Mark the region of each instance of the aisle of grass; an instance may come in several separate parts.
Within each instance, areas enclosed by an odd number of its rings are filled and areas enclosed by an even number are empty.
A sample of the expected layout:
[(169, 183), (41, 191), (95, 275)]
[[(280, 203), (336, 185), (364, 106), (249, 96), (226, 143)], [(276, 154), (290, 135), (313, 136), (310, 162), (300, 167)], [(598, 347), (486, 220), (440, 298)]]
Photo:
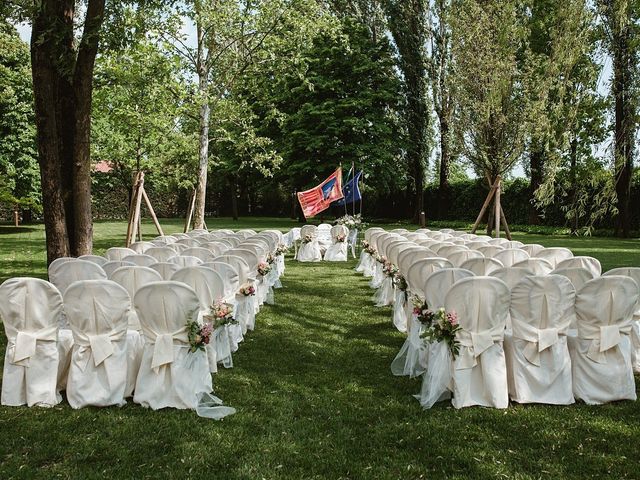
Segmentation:
[[(0, 478), (136, 478), (307, 479), (520, 478), (638, 478), (637, 460), (640, 455), (640, 405), (632, 401), (597, 407), (514, 406), (505, 411), (475, 408), (457, 411), (443, 405), (424, 412), (411, 395), (419, 390), (419, 381), (393, 377), (388, 366), (405, 338), (392, 327), (389, 308), (373, 308), (366, 280), (353, 272), (354, 261), (344, 264), (298, 264), (288, 259), (283, 288), (276, 293), (277, 305), (264, 307), (257, 320), (257, 326), (234, 356), (234, 369), (221, 371), (215, 378), (215, 392), (239, 412), (221, 422), (197, 418), (194, 412), (169, 410), (152, 412), (131, 404), (121, 408), (71, 410), (66, 403), (52, 409), (0, 408)], [(8, 249), (39, 251), (36, 238), (32, 246), (26, 236), (37, 236), (32, 232), (19, 239), (0, 235), (0, 267), (3, 273), (33, 274), (25, 252), (13, 254)], [(611, 240), (591, 247), (608, 250), (602, 258), (606, 268), (619, 264), (640, 265), (640, 255), (623, 243)], [(123, 224), (98, 224), (96, 245), (105, 248), (122, 230)], [(578, 247), (589, 248), (588, 239)], [(549, 244), (563, 239), (547, 238)], [(5, 351), (3, 334), (0, 350)], [(43, 265), (34, 273), (43, 274)]]

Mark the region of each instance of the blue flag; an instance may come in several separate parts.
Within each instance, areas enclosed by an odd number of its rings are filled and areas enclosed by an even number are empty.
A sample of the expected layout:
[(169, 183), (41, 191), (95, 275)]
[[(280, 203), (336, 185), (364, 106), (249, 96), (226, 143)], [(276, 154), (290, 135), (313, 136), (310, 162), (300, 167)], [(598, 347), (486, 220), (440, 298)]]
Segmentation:
[(333, 205), (338, 206), (344, 206), (342, 205), (353, 203), (361, 200), (361, 193), (359, 189), (359, 182), (363, 172), (361, 171), (356, 174), (354, 178), (345, 183), (343, 187), (343, 194), (344, 198), (334, 202)]

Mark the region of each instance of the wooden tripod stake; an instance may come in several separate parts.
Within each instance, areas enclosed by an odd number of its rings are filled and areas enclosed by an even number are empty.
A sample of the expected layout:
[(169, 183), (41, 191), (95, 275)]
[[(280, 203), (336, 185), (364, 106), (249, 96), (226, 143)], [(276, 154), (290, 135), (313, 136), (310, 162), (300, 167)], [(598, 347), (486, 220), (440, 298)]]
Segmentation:
[(492, 200), (495, 196), (494, 204), (495, 212), (495, 231), (496, 238), (500, 238), (500, 225), (502, 224), (504, 228), (505, 234), (508, 240), (512, 239), (510, 230), (507, 223), (501, 204), (501, 178), (500, 174), (492, 184), (488, 175), (486, 177), (490, 186), (490, 190), (487, 196), (479, 214), (470, 232), (475, 234), (480, 223)]
[(129, 213), (129, 217), (126, 240), (126, 246), (129, 247), (135, 240), (137, 234), (142, 240), (141, 227), (141, 205), (143, 198), (159, 235), (164, 235), (163, 231), (144, 187), (144, 172), (139, 171), (136, 175), (132, 191), (132, 196)]

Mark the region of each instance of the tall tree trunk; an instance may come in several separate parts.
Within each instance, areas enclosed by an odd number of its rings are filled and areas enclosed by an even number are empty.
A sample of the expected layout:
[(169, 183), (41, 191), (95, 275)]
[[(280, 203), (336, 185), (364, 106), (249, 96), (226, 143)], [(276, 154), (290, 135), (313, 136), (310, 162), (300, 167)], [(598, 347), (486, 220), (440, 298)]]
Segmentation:
[(615, 166), (615, 186), (617, 198), (618, 217), (616, 227), (617, 236), (628, 237), (630, 234), (630, 191), (633, 163), (635, 124), (633, 102), (631, 93), (632, 83), (633, 58), (631, 44), (630, 19), (625, 17), (630, 12), (623, 12), (624, 18), (616, 19), (617, 26), (613, 28), (613, 61), (614, 77), (612, 86), (615, 103), (615, 135), (614, 144)]
[(571, 199), (573, 215), (571, 221), (571, 233), (575, 235), (578, 233), (579, 221), (579, 217), (577, 208), (578, 192), (577, 169), (577, 137), (574, 136), (570, 143), (570, 168), (571, 190)]
[(74, 46), (74, 0), (44, 0), (38, 3), (33, 19), (31, 43), (31, 56), (34, 91), (37, 136), (47, 247), (47, 258), (49, 263), (58, 257), (91, 253), (92, 245), (92, 229), (90, 177), (90, 120), (93, 70), (104, 13), (105, 0), (90, 0), (87, 7), (82, 38), (76, 50)]
[(449, 124), (445, 117), (441, 115), (440, 122), (440, 149), (441, 153), (440, 158), (439, 179), (438, 206), (438, 214), (440, 221), (446, 218), (448, 214), (448, 209), (450, 202), (450, 186), (449, 182), (450, 166), (450, 137)]
[(239, 217), (238, 208), (238, 185), (237, 178), (233, 175), (231, 182), (231, 197), (232, 214), (233, 220), (237, 221)]
[(535, 203), (535, 193), (542, 184), (543, 179), (544, 159), (544, 150), (541, 148), (536, 148), (534, 147), (530, 154), (530, 176), (529, 197), (530, 201), (529, 210), (529, 224), (534, 225), (540, 225), (540, 213)]
[(198, 89), (200, 98), (199, 119), (199, 127), (198, 174), (194, 215), (194, 229), (200, 229), (204, 228), (207, 183), (208, 163), (209, 130), (210, 108), (208, 96), (208, 78), (209, 72), (208, 57), (205, 44), (205, 33), (203, 27), (200, 22), (201, 18), (198, 12), (196, 16), (197, 38), (197, 68), (199, 83)]
[(426, 13), (429, 3), (425, 0), (397, 0), (388, 2), (385, 6), (391, 31), (400, 54), (400, 68), (404, 77), (407, 94), (406, 122), (409, 142), (407, 154), (409, 173), (413, 181), (413, 221), (419, 223), (420, 214), (424, 209), (424, 174), (428, 158), (430, 110), (428, 105), (427, 62), (426, 42), (427, 38), (427, 20)]

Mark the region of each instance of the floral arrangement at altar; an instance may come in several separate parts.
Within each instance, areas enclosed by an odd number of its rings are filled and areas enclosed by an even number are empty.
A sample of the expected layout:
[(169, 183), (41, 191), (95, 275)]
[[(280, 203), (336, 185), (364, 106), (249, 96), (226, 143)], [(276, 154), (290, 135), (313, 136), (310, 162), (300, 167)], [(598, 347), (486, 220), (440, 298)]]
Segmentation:
[(236, 323), (235, 319), (233, 317), (233, 305), (230, 304), (221, 300), (211, 306), (210, 312), (211, 313), (202, 317), (212, 325), (214, 329), (224, 325), (228, 325)]
[(244, 296), (250, 296), (255, 295), (256, 291), (254, 286), (251, 284), (246, 284), (242, 286), (241, 286), (239, 290), (239, 293)]
[(271, 264), (263, 261), (258, 264), (257, 269), (258, 273), (262, 276), (264, 277), (269, 274), (272, 268)]
[(423, 331), (420, 336), (430, 342), (445, 342), (448, 347), (453, 359), (455, 359), (459, 352), (460, 344), (456, 337), (456, 333), (461, 329), (458, 322), (457, 312), (446, 312), (444, 308), (440, 308), (434, 311), (430, 309), (426, 302), (422, 301), (416, 297), (414, 300), (414, 308), (413, 312), (417, 319), (423, 326)]
[(189, 351), (193, 353), (199, 350), (204, 351), (205, 347), (210, 343), (212, 333), (214, 329), (212, 323), (208, 322), (205, 322), (201, 324), (195, 321), (191, 321), (187, 323), (187, 330), (190, 347)]
[(350, 229), (364, 229), (367, 223), (363, 222), (361, 214), (352, 215), (348, 215), (348, 214), (343, 216), (336, 219), (334, 223), (337, 225), (343, 225)]

